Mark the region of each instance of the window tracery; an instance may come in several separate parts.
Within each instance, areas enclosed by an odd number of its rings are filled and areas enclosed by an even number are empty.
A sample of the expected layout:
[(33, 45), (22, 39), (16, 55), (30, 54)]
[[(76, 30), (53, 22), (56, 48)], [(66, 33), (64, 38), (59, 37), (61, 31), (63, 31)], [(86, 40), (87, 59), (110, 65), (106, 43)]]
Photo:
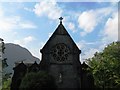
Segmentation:
[(58, 43), (60, 44), (57, 44), (52, 48), (51, 53), (54, 59), (58, 61), (63, 61), (67, 60), (69, 52), (70, 52), (69, 48), (63, 43)]

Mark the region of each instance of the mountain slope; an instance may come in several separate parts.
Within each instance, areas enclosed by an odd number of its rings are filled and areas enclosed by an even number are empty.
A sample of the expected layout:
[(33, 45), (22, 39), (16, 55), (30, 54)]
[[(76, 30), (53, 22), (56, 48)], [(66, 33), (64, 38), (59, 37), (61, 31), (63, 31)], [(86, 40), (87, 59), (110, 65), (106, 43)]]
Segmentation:
[(15, 62), (19, 62), (23, 61), (24, 63), (29, 62), (30, 63), (34, 63), (36, 61), (39, 63), (40, 60), (37, 58), (33, 56), (32, 55), (27, 49), (15, 44), (10, 43), (6, 43), (8, 44), (5, 44), (6, 50), (5, 48), (5, 52), (3, 56), (6, 58), (7, 58), (7, 62), (8, 66), (5, 70), (8, 72), (13, 72), (13, 70), (12, 70), (15, 65)]

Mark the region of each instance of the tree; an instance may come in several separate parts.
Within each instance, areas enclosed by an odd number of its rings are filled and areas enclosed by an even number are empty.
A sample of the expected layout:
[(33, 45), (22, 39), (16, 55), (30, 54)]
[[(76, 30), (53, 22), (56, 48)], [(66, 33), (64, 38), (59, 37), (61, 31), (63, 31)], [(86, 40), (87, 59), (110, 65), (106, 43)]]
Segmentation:
[(6, 63), (7, 58), (3, 58), (2, 55), (3, 54), (4, 54), (5, 47), (4, 40), (0, 38), (0, 50), (1, 54), (0, 52), (1, 56), (1, 60), (0, 64), (1, 62), (1, 67), (0, 68), (1, 68), (2, 82), (2, 90), (9, 90), (10, 88), (10, 80), (11, 82), (10, 77), (11, 73), (7, 73), (5, 72), (5, 68), (8, 67), (7, 61)]
[(96, 87), (101, 88), (120, 88), (120, 67), (119, 69), (120, 65), (120, 42), (114, 42), (110, 44), (106, 47), (105, 48), (103, 51), (98, 53), (97, 51), (94, 55), (94, 57), (90, 58), (87, 60), (89, 65), (92, 69), (95, 81), (95, 83)]
[(27, 90), (33, 90), (37, 89), (41, 90), (45, 88), (56, 89), (56, 87), (55, 82), (53, 77), (47, 73), (42, 71), (40, 71), (37, 73), (31, 72), (27, 74), (26, 75), (23, 79), (20, 86), (20, 90), (24, 90), (22, 89)]
[(2, 90), (10, 90), (11, 78), (11, 74), (13, 73), (7, 73), (5, 70), (6, 67), (8, 67), (7, 61), (6, 63), (7, 58), (4, 58), (2, 61)]

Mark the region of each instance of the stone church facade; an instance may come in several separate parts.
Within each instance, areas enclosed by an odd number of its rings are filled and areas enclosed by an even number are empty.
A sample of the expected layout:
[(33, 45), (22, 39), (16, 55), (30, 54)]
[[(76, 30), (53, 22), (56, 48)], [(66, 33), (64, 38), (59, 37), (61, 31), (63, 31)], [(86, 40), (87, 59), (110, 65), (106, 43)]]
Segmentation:
[[(92, 88), (94, 83), (94, 80), (91, 74), (84, 69), (82, 68), (86, 68), (87, 65), (85, 63), (81, 64), (80, 59), (81, 50), (79, 49), (69, 34), (65, 28), (62, 23), (62, 18), (60, 18), (60, 23), (55, 31), (44, 46), (40, 51), (42, 54), (42, 58), (40, 64), (35, 63), (28, 68), (30, 68), (39, 71), (41, 70), (46, 71), (51, 75), (54, 77), (56, 84), (58, 88), (77, 88), (75, 89), (84, 88)], [(14, 69), (14, 74), (12, 80), (12, 82), (11, 87), (14, 88), (10, 90), (15, 90), (14, 87), (15, 87), (14, 84), (17, 78), (15, 77), (19, 77), (19, 75), (17, 76), (16, 69), (17, 67), (17, 70), (19, 65), (17, 65)], [(19, 73), (23, 71), (23, 78), (27, 71), (27, 67), (26, 66), (22, 61), (21, 66), (25, 68), (21, 71)], [(16, 86), (17, 87), (20, 85)], [(22, 80), (21, 78), (20, 80)]]

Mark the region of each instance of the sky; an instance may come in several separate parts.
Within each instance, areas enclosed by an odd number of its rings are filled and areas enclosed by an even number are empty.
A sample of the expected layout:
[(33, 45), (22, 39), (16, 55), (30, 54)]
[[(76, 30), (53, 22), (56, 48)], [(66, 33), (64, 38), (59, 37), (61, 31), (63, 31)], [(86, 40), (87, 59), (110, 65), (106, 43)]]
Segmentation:
[(115, 1), (109, 2), (99, 2), (96, 0), (96, 2), (75, 2), (73, 1), (61, 2), (54, 0), (45, 0), (37, 2), (30, 2), (28, 1), (24, 2), (20, 2), (17, 0), (18, 2), (14, 1), (15, 2), (5, 2), (1, 1), (0, 4), (0, 38), (3, 38), (5, 43), (11, 43), (18, 44), (23, 47), (27, 48), (32, 54), (33, 55), (41, 59), (40, 48), (41, 50), (43, 46), (55, 30), (59, 24), (59, 17), (63, 16), (63, 24), (68, 32), (79, 48), (82, 52), (80, 56), (81, 56), (81, 61), (83, 61), (88, 58), (91, 58), (94, 54), (96, 52), (100, 52), (110, 43), (114, 41), (118, 41), (118, 2), (113, 2)]

